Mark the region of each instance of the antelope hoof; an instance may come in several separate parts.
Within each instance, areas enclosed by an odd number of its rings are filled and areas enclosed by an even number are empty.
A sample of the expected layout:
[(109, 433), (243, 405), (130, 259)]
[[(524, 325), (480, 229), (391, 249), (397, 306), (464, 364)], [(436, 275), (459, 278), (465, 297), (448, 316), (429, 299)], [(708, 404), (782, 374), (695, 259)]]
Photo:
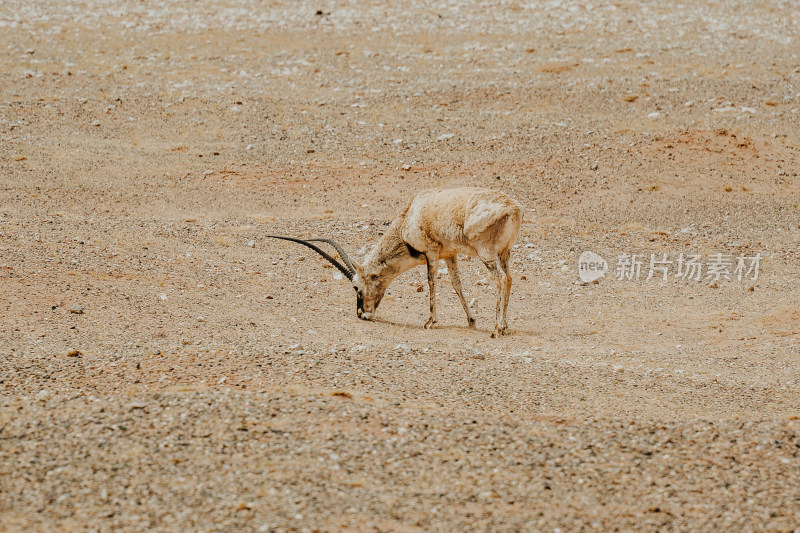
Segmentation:
[(491, 335), (491, 338), (497, 338), (503, 335), (507, 334), (505, 326), (504, 328), (495, 328)]
[(476, 321), (473, 317), (469, 317), (468, 320), (468, 327), (471, 329), (476, 329)]
[(438, 321), (432, 318), (425, 323), (424, 328), (425, 329), (432, 329), (433, 325)]

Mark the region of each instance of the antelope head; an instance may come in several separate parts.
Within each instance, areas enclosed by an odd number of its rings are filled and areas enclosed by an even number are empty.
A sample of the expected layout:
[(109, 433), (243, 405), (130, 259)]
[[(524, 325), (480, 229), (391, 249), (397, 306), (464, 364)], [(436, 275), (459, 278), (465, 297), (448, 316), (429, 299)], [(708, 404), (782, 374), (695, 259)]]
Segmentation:
[[(379, 272), (353, 262), (338, 243), (329, 239), (300, 239), (284, 236), (268, 235), (268, 237), (299, 243), (313, 250), (329, 262), (343, 274), (353, 285), (356, 292), (357, 302), (357, 316), (364, 320), (373, 320), (375, 316), (375, 311), (382, 298), (388, 283), (385, 283)], [(341, 262), (336, 259), (313, 243), (322, 242), (331, 245), (336, 251), (341, 259)]]

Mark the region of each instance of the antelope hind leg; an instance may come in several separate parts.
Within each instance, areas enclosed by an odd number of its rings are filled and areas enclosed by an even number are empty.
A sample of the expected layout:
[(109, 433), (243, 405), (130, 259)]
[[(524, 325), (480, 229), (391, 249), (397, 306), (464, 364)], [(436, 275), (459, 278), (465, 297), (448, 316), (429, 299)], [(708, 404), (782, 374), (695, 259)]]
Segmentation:
[(502, 271), (505, 275), (505, 285), (503, 295), (503, 300), (502, 304), (500, 325), (502, 329), (502, 333), (505, 334), (507, 327), (507, 323), (506, 319), (507, 315), (507, 309), (509, 302), (512, 283), (512, 280), (509, 261), (510, 252), (508, 250), (500, 255), (500, 266)]
[(508, 276), (503, 268), (500, 268), (500, 258), (496, 256), (490, 259), (481, 258), (487, 268), (495, 279), (498, 292), (496, 307), (496, 324), (491, 336), (492, 338), (496, 338), (504, 334), (506, 327), (504, 313), (507, 298), (506, 297), (507, 292), (510, 288), (508, 285)]
[(426, 259), (430, 298), (430, 317), (423, 327), (430, 330), (437, 321), (436, 310), (436, 295), (435, 282), (437, 273), (438, 257), (438, 253), (435, 254), (425, 255)]

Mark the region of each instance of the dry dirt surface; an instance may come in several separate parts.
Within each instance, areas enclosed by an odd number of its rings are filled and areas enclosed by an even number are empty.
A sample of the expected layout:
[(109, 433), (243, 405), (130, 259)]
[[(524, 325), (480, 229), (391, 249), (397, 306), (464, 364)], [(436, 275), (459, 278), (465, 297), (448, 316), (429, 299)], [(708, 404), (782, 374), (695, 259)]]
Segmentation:
[[(460, 2), (5, 0), (0, 4), (0, 531), (723, 531), (790, 530), (800, 528), (800, 11), (794, 1)], [(359, 259), (419, 189), (462, 185), (494, 187), (516, 198), (527, 210), (513, 261), (510, 335), (491, 340), (495, 292), (480, 261), (462, 261), (462, 278), (479, 326), (471, 331), (444, 269), (440, 272), (438, 326), (425, 331), (428, 295), (423, 268), (411, 270), (393, 282), (373, 323), (356, 319), (353, 288), (311, 250), (265, 236), (334, 237)], [(580, 283), (578, 257), (586, 250), (603, 256), (610, 271), (599, 283)], [(685, 275), (688, 257), (699, 256), (700, 280)], [(641, 262), (639, 279), (624, 261)]]

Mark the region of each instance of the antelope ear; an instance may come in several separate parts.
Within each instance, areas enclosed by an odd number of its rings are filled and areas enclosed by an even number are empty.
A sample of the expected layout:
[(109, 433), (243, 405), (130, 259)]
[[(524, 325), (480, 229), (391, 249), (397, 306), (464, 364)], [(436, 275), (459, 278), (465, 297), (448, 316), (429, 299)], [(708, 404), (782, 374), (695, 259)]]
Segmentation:
[(355, 270), (355, 272), (359, 279), (363, 281), (364, 277), (363, 268), (359, 263), (353, 263), (353, 266)]

